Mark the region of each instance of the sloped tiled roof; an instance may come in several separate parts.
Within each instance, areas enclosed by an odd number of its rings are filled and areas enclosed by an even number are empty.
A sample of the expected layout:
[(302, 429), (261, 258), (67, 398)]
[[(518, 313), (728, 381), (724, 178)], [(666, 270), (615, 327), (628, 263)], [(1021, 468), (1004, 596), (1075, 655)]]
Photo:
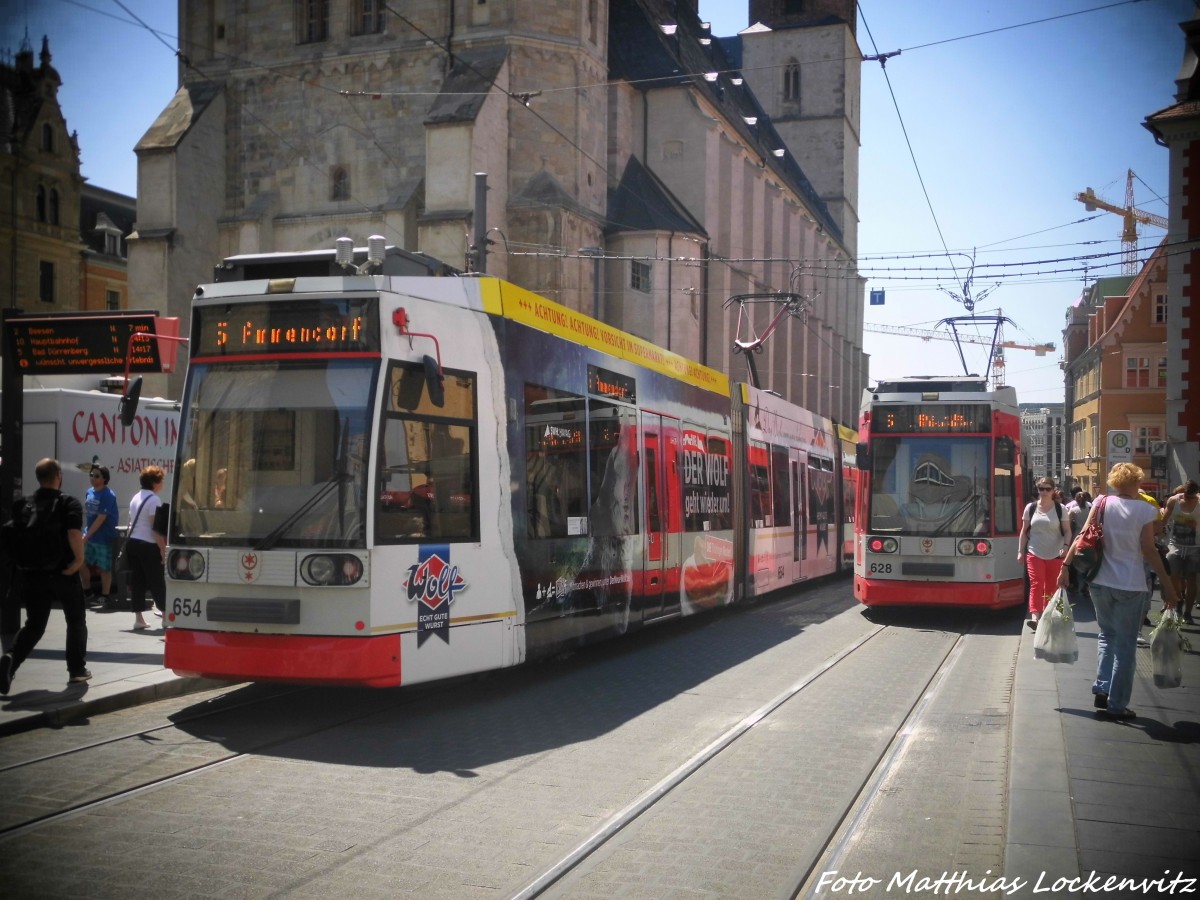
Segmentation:
[(162, 150), (174, 148), (221, 91), (220, 85), (210, 81), (196, 81), (182, 85), (167, 106), (135, 146), (135, 151)]
[(706, 235), (705, 229), (670, 192), (661, 181), (635, 157), (631, 157), (616, 189), (609, 194), (609, 223), (605, 233), (660, 230)]
[(507, 56), (507, 48), (499, 47), (476, 52), (456, 53), (454, 64), (428, 114), (424, 120), (425, 124), (441, 124), (473, 121), (480, 111)]

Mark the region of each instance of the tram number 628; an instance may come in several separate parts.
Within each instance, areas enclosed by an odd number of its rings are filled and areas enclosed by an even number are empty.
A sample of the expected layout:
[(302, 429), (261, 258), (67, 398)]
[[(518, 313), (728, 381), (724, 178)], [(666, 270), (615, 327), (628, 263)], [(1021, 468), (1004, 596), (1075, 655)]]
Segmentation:
[(201, 615), (201, 601), (178, 597), (173, 599), (172, 609), (172, 613), (177, 616), (190, 616), (194, 615), (198, 617)]
[(871, 563), (869, 569), (870, 573), (875, 574), (891, 574), (893, 567), (891, 563)]

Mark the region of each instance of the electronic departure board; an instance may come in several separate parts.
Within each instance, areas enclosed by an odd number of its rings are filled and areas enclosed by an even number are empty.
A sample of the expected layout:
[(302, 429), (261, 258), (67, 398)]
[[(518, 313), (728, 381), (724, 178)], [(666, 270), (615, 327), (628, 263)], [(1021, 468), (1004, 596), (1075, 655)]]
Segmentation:
[(877, 405), (872, 409), (871, 430), (875, 434), (940, 433), (991, 433), (991, 407), (987, 404), (947, 403), (926, 403), (918, 405)]
[(290, 297), (283, 301), (261, 301), (195, 307), (191, 346), (193, 358), (286, 354), (320, 354), (380, 351), (378, 303), (373, 299), (298, 300)]
[[(155, 334), (155, 314), (151, 312), (124, 314), (88, 314), (84, 313), (34, 316), (7, 316), (4, 323), (6, 350), (10, 352), (18, 375), (45, 375), (91, 373), (114, 373), (124, 371), (131, 335), (135, 333)], [(158, 340), (138, 340), (133, 343), (129, 371), (137, 373), (159, 373), (163, 371)]]

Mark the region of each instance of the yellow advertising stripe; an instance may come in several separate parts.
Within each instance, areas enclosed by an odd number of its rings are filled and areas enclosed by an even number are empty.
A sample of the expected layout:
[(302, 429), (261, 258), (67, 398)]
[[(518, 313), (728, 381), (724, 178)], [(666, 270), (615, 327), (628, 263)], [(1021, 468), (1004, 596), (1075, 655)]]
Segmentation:
[(488, 312), (626, 360), (701, 388), (728, 396), (729, 380), (725, 374), (707, 367), (533, 293), (498, 279), (481, 279), (479, 283), (483, 309)]
[[(459, 617), (452, 617), (449, 621), (450, 626), (455, 626), (490, 621), (498, 621), (516, 616), (516, 612), (511, 610), (506, 612), (481, 614)], [(383, 633), (391, 633), (399, 631), (413, 631), (417, 629), (416, 621), (387, 625), (374, 626), (370, 629), (372, 634)]]

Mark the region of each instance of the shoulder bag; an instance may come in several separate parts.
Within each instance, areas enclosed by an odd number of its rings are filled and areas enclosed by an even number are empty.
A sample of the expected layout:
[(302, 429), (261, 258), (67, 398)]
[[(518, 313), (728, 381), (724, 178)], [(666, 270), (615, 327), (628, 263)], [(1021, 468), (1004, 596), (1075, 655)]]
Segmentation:
[(1084, 581), (1091, 581), (1098, 573), (1103, 557), (1103, 513), (1108, 497), (1104, 496), (1095, 503), (1096, 514), (1092, 521), (1084, 526), (1075, 540), (1074, 553), (1072, 558), (1071, 567), (1078, 577)]
[(114, 571), (128, 571), (130, 568), (130, 562), (128, 552), (128, 545), (131, 539), (133, 531), (140, 516), (145, 500), (143, 504), (139, 505), (138, 510), (124, 538), (119, 539), (120, 546), (114, 557)]

